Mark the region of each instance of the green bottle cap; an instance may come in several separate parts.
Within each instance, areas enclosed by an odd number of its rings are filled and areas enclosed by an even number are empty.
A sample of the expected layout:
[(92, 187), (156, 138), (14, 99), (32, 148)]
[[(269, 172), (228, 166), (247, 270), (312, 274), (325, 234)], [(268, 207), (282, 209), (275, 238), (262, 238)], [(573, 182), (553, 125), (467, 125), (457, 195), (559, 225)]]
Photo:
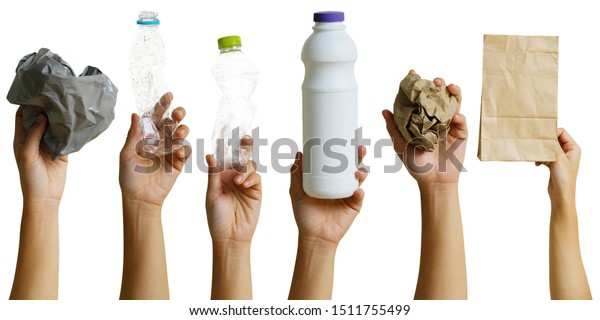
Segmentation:
[(240, 36), (232, 35), (234, 36), (229, 36), (223, 37), (218, 39), (218, 47), (219, 49), (226, 48), (231, 48), (235, 46), (241, 46), (241, 40)]

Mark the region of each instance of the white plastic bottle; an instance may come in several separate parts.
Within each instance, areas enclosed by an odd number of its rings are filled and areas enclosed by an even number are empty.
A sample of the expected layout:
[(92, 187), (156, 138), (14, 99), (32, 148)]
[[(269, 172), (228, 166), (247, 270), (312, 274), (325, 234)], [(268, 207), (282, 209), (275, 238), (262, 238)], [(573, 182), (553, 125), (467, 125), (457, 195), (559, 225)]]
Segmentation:
[(358, 182), (355, 176), (357, 147), (351, 145), (357, 126), (357, 84), (354, 73), (354, 65), (357, 58), (357, 50), (353, 41), (345, 31), (344, 12), (328, 11), (315, 13), (313, 33), (305, 42), (301, 56), (305, 66), (305, 78), (302, 86), (303, 100), (303, 138), (304, 142), (303, 173), (303, 187), (305, 192), (312, 197), (327, 199), (337, 199), (351, 196), (358, 187)]
[[(148, 151), (157, 152), (164, 152), (164, 143), (158, 143), (161, 139), (160, 134), (157, 128), (157, 120), (152, 118), (155, 106), (160, 100), (161, 96), (167, 92), (166, 86), (164, 81), (165, 47), (159, 32), (158, 27), (160, 23), (157, 12), (140, 12), (137, 22), (138, 30), (131, 47), (130, 56), (130, 71), (135, 102), (140, 116), (140, 125), (141, 135), (143, 139), (149, 139), (150, 145), (155, 147)], [(170, 116), (170, 112), (167, 110), (164, 115), (162, 120)]]
[(254, 64), (241, 50), (242, 45), (240, 36), (229, 36), (218, 39), (218, 45), (220, 52), (213, 66), (213, 76), (222, 91), (222, 95), (212, 136), (214, 155), (220, 168), (230, 168), (245, 165), (251, 156), (251, 149), (240, 146), (241, 139), (244, 135), (249, 134), (256, 114), (256, 106), (252, 97), (258, 81), (258, 70)]

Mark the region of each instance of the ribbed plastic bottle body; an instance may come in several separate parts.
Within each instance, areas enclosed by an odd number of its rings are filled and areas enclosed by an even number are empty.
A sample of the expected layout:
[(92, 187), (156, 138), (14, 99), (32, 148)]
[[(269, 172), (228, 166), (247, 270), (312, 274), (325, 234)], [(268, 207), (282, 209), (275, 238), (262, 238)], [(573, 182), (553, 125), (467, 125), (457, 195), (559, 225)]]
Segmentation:
[[(155, 123), (152, 119), (152, 115), (156, 104), (159, 103), (160, 99), (167, 91), (164, 79), (165, 51), (165, 47), (157, 25), (139, 25), (138, 30), (132, 44), (130, 52), (130, 72), (134, 97), (138, 112), (141, 118), (140, 123), (141, 134), (144, 139), (160, 139), (160, 135), (158, 131)], [(169, 116), (167, 111), (165, 117)]]
[(256, 113), (256, 105), (252, 97), (258, 82), (258, 70), (249, 57), (242, 52), (241, 46), (234, 49), (222, 49), (213, 66), (213, 76), (222, 91), (219, 107), (212, 137), (213, 143), (213, 152), (220, 167), (231, 168), (246, 164), (251, 156), (251, 148), (240, 147), (239, 140), (245, 135), (250, 134)]
[(314, 32), (305, 42), (302, 53), (302, 60), (305, 66), (305, 78), (302, 86), (303, 106), (303, 139), (304, 143), (303, 172), (303, 187), (305, 192), (312, 197), (327, 199), (336, 199), (351, 196), (358, 187), (358, 182), (355, 176), (357, 149), (351, 143), (358, 125), (357, 116), (357, 84), (354, 73), (354, 65), (357, 58), (357, 51), (354, 42), (346, 32), (343, 22), (317, 23), (313, 28)]

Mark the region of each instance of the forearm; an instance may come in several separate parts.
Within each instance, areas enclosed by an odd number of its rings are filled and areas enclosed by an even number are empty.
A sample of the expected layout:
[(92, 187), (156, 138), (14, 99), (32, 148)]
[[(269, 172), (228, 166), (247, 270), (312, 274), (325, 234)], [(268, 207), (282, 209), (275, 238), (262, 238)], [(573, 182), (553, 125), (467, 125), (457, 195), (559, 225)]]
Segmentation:
[(124, 300), (133, 299), (137, 300), (146, 299), (152, 300), (169, 299), (168, 281), (165, 251), (161, 218), (161, 207), (153, 205), (130, 203), (124, 200), (124, 210), (123, 214), (124, 224), (124, 255), (122, 284), (120, 298)]
[(324, 243), (300, 238), (298, 242), (298, 249), (294, 272), (289, 295), (289, 300), (324, 300), (332, 298), (334, 271), (334, 264), (337, 245), (330, 243)]
[(550, 228), (550, 290), (552, 299), (591, 299), (591, 294), (581, 256), (579, 243), (577, 214), (575, 204), (555, 201), (552, 204)]
[(421, 256), (419, 275), (414, 299), (467, 299), (467, 284), (464, 242), (457, 184), (444, 184), (420, 188), (421, 194), (422, 225)]
[(213, 261), (212, 284), (211, 299), (216, 300), (248, 300), (252, 299), (252, 284), (251, 273), (250, 250), (250, 243), (227, 243), (213, 242)]
[(58, 298), (59, 247), (58, 228), (58, 203), (48, 204), (33, 204), (25, 199), (22, 218), (19, 248), (15, 275), (10, 299), (20, 300), (24, 299), (47, 300)]

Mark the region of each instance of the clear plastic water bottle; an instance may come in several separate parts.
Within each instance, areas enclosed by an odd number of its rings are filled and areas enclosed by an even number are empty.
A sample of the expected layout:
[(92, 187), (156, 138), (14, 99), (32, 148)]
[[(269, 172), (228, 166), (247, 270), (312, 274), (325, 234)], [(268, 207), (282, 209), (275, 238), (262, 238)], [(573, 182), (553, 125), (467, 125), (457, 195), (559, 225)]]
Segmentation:
[(214, 78), (222, 91), (222, 95), (212, 136), (213, 144), (213, 151), (220, 168), (226, 169), (246, 164), (251, 156), (251, 149), (240, 145), (243, 135), (249, 134), (256, 114), (256, 106), (252, 97), (258, 81), (258, 70), (254, 64), (241, 50), (242, 43), (240, 36), (229, 36), (218, 39), (218, 46), (220, 53), (215, 62), (212, 70)]
[(336, 199), (350, 197), (358, 187), (358, 182), (355, 176), (357, 147), (350, 144), (357, 128), (357, 84), (354, 73), (354, 65), (357, 58), (357, 49), (351, 37), (345, 32), (344, 12), (329, 11), (315, 13), (313, 32), (304, 44), (301, 57), (305, 67), (305, 78), (302, 86), (304, 155), (303, 160), (303, 189), (309, 196), (326, 199)]
[[(160, 105), (160, 97), (167, 92), (166, 86), (164, 81), (165, 47), (158, 29), (160, 23), (157, 12), (140, 12), (137, 22), (138, 30), (133, 42), (130, 53), (130, 68), (134, 97), (140, 118), (140, 124), (141, 136), (146, 142), (145, 147), (150, 146), (150, 152), (165, 152), (164, 143), (164, 137), (161, 138), (158, 127), (166, 118), (170, 118), (170, 112), (167, 110), (163, 114), (154, 115), (155, 111), (155, 106)], [(170, 106), (160, 106), (167, 109)]]

